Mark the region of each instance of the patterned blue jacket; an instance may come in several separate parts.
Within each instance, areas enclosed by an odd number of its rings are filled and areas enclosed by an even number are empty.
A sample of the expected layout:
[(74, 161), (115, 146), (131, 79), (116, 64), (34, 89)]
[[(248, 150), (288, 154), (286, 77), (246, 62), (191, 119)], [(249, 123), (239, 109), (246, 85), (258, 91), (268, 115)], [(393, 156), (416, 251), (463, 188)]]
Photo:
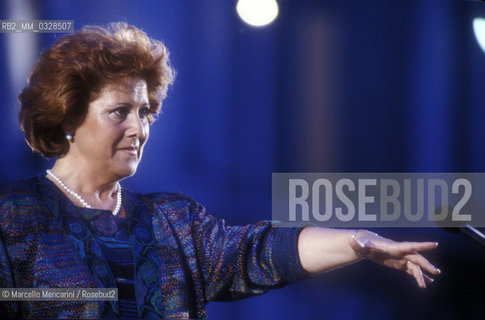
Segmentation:
[[(223, 221), (206, 214), (204, 208), (192, 199), (178, 194), (161, 193), (142, 195), (123, 190), (123, 204), (126, 211), (133, 215), (130, 233), (133, 249), (135, 273), (135, 290), (138, 316), (145, 319), (174, 318), (206, 318), (205, 306), (207, 302), (217, 300), (232, 300), (260, 294), (271, 288), (280, 287), (307, 275), (302, 268), (298, 258), (297, 247), (299, 228), (276, 228), (269, 222), (260, 222), (252, 225), (228, 227)], [(52, 182), (42, 175), (33, 178), (0, 185), (0, 288), (112, 288), (117, 286), (108, 262), (89, 228), (83, 228), (79, 220), (106, 213), (101, 210), (81, 208), (75, 206)], [(0, 317), (45, 318), (117, 318), (119, 314), (118, 301), (0, 301)]]

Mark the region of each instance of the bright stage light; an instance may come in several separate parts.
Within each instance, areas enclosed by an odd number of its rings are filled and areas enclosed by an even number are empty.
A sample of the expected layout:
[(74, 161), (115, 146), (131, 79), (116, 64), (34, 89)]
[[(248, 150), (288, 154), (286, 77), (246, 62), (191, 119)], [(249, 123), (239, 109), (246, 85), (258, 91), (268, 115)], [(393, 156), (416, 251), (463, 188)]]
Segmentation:
[(248, 24), (252, 26), (259, 27), (264, 26), (270, 23), (277, 17), (278, 13), (278, 5), (276, 0), (239, 0), (236, 6), (236, 9), (241, 19)]
[(473, 21), (473, 27), (475, 36), (482, 50), (485, 52), (485, 19), (483, 18), (475, 18)]

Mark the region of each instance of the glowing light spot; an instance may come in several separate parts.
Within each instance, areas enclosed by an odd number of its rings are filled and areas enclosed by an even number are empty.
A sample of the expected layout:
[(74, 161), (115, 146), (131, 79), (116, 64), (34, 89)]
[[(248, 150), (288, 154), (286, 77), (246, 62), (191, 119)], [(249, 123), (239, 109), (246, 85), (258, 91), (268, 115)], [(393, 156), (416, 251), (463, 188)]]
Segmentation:
[(482, 50), (485, 52), (485, 19), (483, 18), (475, 18), (473, 21), (473, 27), (475, 36)]
[(242, 20), (246, 23), (252, 26), (259, 27), (264, 26), (272, 22), (277, 16), (279, 11), (278, 6), (276, 0), (239, 0), (236, 6), (236, 10)]

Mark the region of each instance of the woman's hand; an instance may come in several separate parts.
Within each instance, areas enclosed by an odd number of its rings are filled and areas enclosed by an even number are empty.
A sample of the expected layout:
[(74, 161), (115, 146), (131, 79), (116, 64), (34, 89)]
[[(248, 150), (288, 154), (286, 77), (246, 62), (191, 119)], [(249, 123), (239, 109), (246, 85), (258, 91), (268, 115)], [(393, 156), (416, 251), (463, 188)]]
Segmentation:
[(434, 249), (438, 246), (438, 242), (396, 242), (373, 233), (366, 230), (355, 230), (349, 239), (349, 244), (358, 257), (365, 258), (382, 265), (404, 271), (414, 277), (419, 287), (425, 288), (427, 283), (433, 282), (433, 279), (424, 273), (423, 270), (433, 275), (437, 275), (442, 272), (431, 264), (428, 260), (417, 252), (430, 250)]
[(382, 265), (404, 271), (414, 277), (420, 287), (425, 288), (426, 284), (434, 281), (428, 275), (423, 274), (423, 270), (433, 275), (441, 274), (439, 270), (417, 252), (435, 249), (439, 245), (435, 242), (396, 242), (366, 230), (349, 230), (308, 227), (301, 231), (298, 243), (298, 250), (301, 264), (307, 272), (316, 274), (328, 271), (354, 262), (361, 258), (365, 258)]

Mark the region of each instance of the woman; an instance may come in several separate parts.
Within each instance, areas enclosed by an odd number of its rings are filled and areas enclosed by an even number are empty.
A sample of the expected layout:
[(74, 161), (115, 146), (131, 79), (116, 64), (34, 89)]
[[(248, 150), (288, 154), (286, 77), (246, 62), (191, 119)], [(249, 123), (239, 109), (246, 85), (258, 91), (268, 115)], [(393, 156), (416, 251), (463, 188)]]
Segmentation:
[(21, 108), (19, 118), (27, 141), (33, 150), (47, 157), (57, 157), (52, 169), (35, 177), (2, 185), (0, 191), (0, 288), (118, 288), (119, 301), (30, 301), (1, 303), (3, 316), (30, 318), (138, 318), (200, 318), (206, 316), (205, 304), (213, 300), (230, 300), (260, 294), (270, 289), (365, 258), (406, 272), (414, 277), (421, 288), (433, 280), (421, 271), (437, 275), (439, 271), (417, 252), (436, 248), (437, 242), (397, 243), (364, 230), (335, 230), (310, 227), (275, 228), (270, 222), (260, 222), (253, 225), (229, 227), (222, 221), (206, 214), (202, 206), (186, 196), (168, 193), (136, 194), (122, 188), (119, 181), (135, 173), (149, 135), (149, 127), (160, 110), (162, 101), (173, 78), (167, 51), (161, 42), (151, 40), (140, 29), (117, 22), (107, 30), (97, 27), (88, 27), (59, 39), (52, 47), (46, 50), (33, 68), (28, 85), (20, 95)]

